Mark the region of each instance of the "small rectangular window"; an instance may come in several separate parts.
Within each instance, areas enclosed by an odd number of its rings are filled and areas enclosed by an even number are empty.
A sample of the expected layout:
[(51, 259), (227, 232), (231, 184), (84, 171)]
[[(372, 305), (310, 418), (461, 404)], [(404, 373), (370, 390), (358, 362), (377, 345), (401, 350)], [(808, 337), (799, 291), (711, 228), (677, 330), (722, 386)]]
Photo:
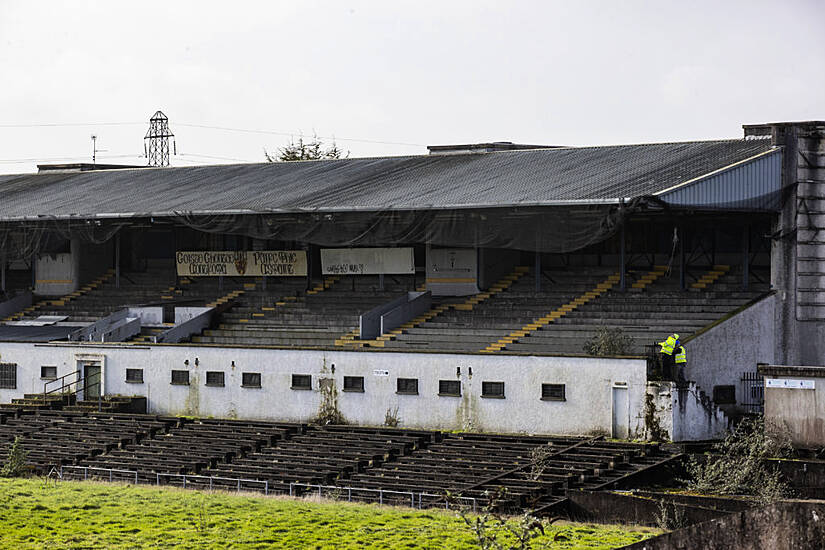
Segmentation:
[(731, 385), (719, 385), (713, 387), (713, 401), (717, 404), (736, 404), (735, 386)]
[(5, 389), (16, 389), (17, 385), (16, 372), (17, 368), (17, 364), (11, 363), (0, 363), (0, 388)]
[(344, 386), (343, 391), (348, 392), (364, 392), (364, 377), (358, 376), (344, 376)]
[(408, 378), (397, 378), (397, 394), (403, 394), (418, 395), (418, 379)]
[(438, 395), (443, 396), (461, 396), (461, 382), (458, 380), (439, 380), (439, 390)]
[(54, 380), (57, 378), (57, 366), (41, 366), (41, 372), (40, 377), (41, 379)]
[(222, 371), (206, 371), (206, 386), (225, 387), (225, 373)]
[(291, 389), (296, 390), (311, 390), (311, 375), (293, 374), (292, 376)]
[(171, 370), (171, 384), (178, 385), (189, 385), (189, 371), (181, 370)]
[(143, 374), (143, 369), (136, 369), (126, 369), (126, 382), (131, 383), (144, 383)]
[(482, 381), (482, 397), (493, 398), (505, 398), (504, 389), (505, 385), (504, 382), (492, 382)]
[(541, 399), (549, 401), (566, 401), (565, 392), (565, 384), (542, 384), (541, 389)]
[(261, 373), (246, 372), (242, 374), (242, 387), (253, 388), (261, 388)]

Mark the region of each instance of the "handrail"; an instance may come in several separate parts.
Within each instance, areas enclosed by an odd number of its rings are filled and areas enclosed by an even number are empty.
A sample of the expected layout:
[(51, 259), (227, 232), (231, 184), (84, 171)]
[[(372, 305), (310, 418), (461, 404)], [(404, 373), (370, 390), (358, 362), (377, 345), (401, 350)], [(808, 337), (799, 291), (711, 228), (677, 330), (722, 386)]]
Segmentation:
[(63, 376), (58, 379), (52, 380), (44, 383), (43, 404), (45, 405), (48, 395), (55, 392), (60, 391), (68, 394), (68, 396), (76, 395), (82, 389), (78, 386), (74, 391), (65, 392), (66, 389), (82, 382), (86, 382), (91, 378), (97, 377), (97, 381), (91, 384), (84, 384), (82, 391), (84, 391), (84, 400), (86, 390), (96, 387), (99, 387), (98, 396), (98, 412), (102, 412), (102, 372), (92, 376), (82, 377), (74, 381), (68, 383), (62, 382), (60, 387), (47, 391), (48, 384), (63, 380), (67, 377), (81, 374), (81, 370), (78, 370)]
[[(78, 375), (82, 373), (79, 369), (75, 371), (67, 374), (53, 380), (50, 380), (44, 383), (43, 391), (44, 395), (49, 395), (47, 394), (52, 393), (57, 390), (54, 390), (47, 392), (48, 385), (59, 381), (63, 381), (66, 378), (73, 375)], [(60, 390), (64, 387), (62, 384)]]

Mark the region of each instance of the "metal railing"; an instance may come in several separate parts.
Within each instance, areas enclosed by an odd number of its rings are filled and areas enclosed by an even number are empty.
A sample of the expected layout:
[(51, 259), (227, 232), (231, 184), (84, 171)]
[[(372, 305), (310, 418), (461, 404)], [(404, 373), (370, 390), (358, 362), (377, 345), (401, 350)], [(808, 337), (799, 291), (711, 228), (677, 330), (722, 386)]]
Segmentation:
[[(67, 377), (75, 375), (80, 375), (82, 371), (78, 370), (61, 377), (44, 383), (42, 398), (44, 406), (46, 404), (48, 395), (58, 392), (67, 397), (76, 396), (78, 392), (83, 391), (84, 395), (84, 401), (86, 398), (86, 392), (91, 389), (97, 387), (98, 412), (102, 412), (102, 372), (88, 377), (82, 377), (67, 383), (64, 381)], [(48, 390), (48, 385), (60, 381), (61, 387)], [(95, 383), (86, 384), (91, 379), (97, 379)], [(71, 389), (73, 385), (77, 385), (76, 389)], [(80, 387), (80, 383), (85, 383), (81, 386)]]
[(236, 478), (216, 476), (207, 476), (184, 474), (160, 473), (156, 473), (156, 485), (160, 485), (163, 478), (173, 478), (182, 479), (182, 488), (199, 488), (196, 486), (192, 486), (191, 480), (203, 480), (208, 481), (208, 486), (209, 490), (213, 490), (216, 481), (222, 481), (231, 482), (236, 485), (237, 492), (241, 492), (242, 484), (255, 484), (263, 486), (263, 491), (266, 496), (270, 493), (268, 480), (259, 480), (240, 478)]
[[(108, 474), (108, 481), (111, 482), (115, 481), (115, 474), (128, 474), (130, 480), (134, 477), (134, 484), (138, 483), (138, 471), (115, 469), (94, 467), (82, 466), (67, 466), (61, 465), (57, 473), (58, 479), (63, 480), (67, 472), (76, 471), (83, 471), (83, 481), (89, 480), (89, 472), (102, 472)], [(101, 476), (92, 476), (98, 478)]]
[[(342, 499), (345, 492), (348, 503), (354, 500), (375, 502), (375, 498), (371, 499), (359, 498), (359, 494), (376, 495), (378, 504), (383, 505), (387, 503), (397, 504), (401, 500), (410, 502), (410, 507), (421, 509), (426, 508), (425, 499), (432, 499), (441, 506), (442, 501), (445, 509), (449, 509), (451, 502), (464, 503), (471, 507), (473, 512), (477, 511), (477, 499), (472, 497), (455, 497), (446, 500), (443, 495), (410, 491), (401, 491), (355, 487), (297, 483), (289, 483), (289, 496), (298, 496), (296, 488), (310, 489), (302, 494), (307, 494), (317, 492), (318, 498), (323, 498), (326, 489), (327, 495), (335, 500)], [(385, 498), (394, 496), (403, 496), (403, 499)]]
[[(411, 508), (423, 509), (435, 505), (450, 509), (451, 504), (464, 504), (474, 512), (478, 511), (478, 500), (473, 497), (455, 497), (447, 500), (441, 495), (423, 492), (387, 490), (355, 487), (297, 483), (293, 482), (289, 484), (289, 497), (304, 496), (317, 493), (320, 498), (324, 498), (324, 490), (328, 498), (340, 501), (345, 493), (348, 502), (357, 501), (377, 502), (381, 505), (390, 504), (409, 503)], [(217, 487), (224, 489), (231, 483), (237, 491), (249, 490), (248, 484), (259, 486), (257, 490), (267, 496), (278, 492), (271, 490), (268, 480), (168, 473), (155, 473), (155, 486), (173, 484), (163, 483), (164, 479), (180, 479), (180, 487), (188, 489), (204, 489), (213, 490)], [(142, 482), (151, 485), (150, 477), (141, 477), (139, 471), (85, 466), (63, 466), (51, 469), (61, 481), (66, 480), (74, 472), (85, 481), (90, 479), (114, 481), (128, 480), (136, 485)], [(299, 491), (302, 487), (308, 491)], [(365, 498), (371, 494), (373, 498)]]

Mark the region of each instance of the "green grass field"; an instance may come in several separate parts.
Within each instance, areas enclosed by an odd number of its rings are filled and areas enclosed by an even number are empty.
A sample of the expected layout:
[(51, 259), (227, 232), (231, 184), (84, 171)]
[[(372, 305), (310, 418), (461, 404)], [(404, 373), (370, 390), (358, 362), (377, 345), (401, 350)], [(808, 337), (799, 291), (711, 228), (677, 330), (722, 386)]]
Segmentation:
[[(455, 548), (474, 548), (472, 534), (454, 512), (429, 510), (419, 511), (401, 508), (205, 492), (115, 484), (46, 481), (41, 479), (0, 479), (0, 549), (73, 548), (77, 549), (182, 548), (376, 548), (380, 549)], [(653, 536), (656, 532), (652, 529), (556, 523), (546, 529), (546, 535), (536, 540), (538, 548), (550, 542), (549, 548), (614, 548)], [(551, 542), (558, 533), (558, 541)]]

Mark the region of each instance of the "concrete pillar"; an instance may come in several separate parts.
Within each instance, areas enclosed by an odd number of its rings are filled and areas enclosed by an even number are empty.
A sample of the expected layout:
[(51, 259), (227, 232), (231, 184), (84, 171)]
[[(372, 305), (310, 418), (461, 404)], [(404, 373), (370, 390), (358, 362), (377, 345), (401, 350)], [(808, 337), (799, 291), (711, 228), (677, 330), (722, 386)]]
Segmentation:
[(742, 289), (747, 292), (749, 283), (749, 270), (750, 248), (750, 225), (746, 223), (743, 228), (742, 243), (742, 251), (743, 255), (742, 260)]
[(685, 244), (685, 234), (684, 227), (680, 226), (678, 231), (679, 239), (679, 264), (680, 268), (679, 272), (680, 284), (680, 288), (682, 291), (686, 290), (686, 268), (685, 261), (686, 263)]
[(620, 233), (620, 252), (619, 256), (620, 260), (619, 266), (620, 274), (620, 290), (625, 292), (626, 288), (626, 275), (625, 277), (626, 268), (625, 261), (626, 263), (625, 236), (625, 222), (623, 222), (621, 226)]
[(120, 260), (121, 246), (120, 233), (118, 232), (115, 236), (115, 252), (114, 256), (115, 270), (115, 284), (116, 288), (120, 288)]

